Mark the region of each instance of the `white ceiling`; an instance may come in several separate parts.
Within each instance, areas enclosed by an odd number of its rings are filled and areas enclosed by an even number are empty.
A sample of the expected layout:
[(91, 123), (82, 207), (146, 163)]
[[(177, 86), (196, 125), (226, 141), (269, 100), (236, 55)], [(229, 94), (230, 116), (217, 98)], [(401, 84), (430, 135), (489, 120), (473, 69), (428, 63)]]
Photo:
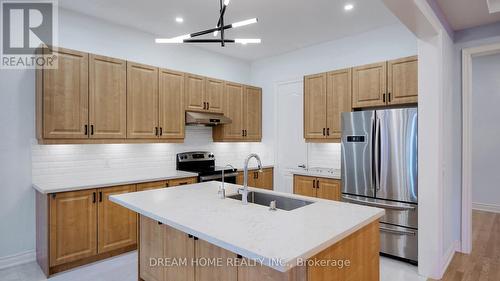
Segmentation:
[[(219, 45), (199, 44), (200, 47), (231, 56), (247, 60), (254, 60), (288, 52), (293, 50), (381, 27), (399, 22), (383, 4), (381, 0), (231, 0), (226, 15), (226, 23), (233, 22), (255, 17), (260, 21), (256, 24), (227, 31), (227, 38), (262, 38), (262, 44), (256, 45), (232, 45), (222, 49)], [(64, 8), (155, 34), (161, 37), (173, 37), (214, 27), (218, 21), (219, 0), (145, 0), (141, 1), (133, 0), (59, 0), (59, 5)], [(355, 9), (346, 13), (343, 8), (346, 3), (354, 3)], [(177, 16), (184, 17), (184, 23), (180, 24), (174, 21)]]
[[(487, 0), (436, 0), (438, 4), (441, 8), (451, 26), (455, 31), (475, 27), (500, 21), (500, 13), (491, 13), (489, 12)], [(490, 0), (491, 3), (500, 2), (497, 0)]]

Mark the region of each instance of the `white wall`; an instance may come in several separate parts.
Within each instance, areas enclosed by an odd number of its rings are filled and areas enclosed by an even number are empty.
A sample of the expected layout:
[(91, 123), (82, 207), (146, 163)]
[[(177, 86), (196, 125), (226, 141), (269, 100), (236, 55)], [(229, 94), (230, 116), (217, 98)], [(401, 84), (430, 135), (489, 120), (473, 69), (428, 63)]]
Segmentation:
[[(65, 162), (59, 160), (60, 150), (75, 151), (73, 155), (76, 162), (80, 161), (82, 146), (39, 146), (35, 144), (34, 108), (35, 84), (34, 72), (30, 70), (0, 70), (0, 132), (0, 181), (2, 193), (0, 197), (0, 264), (5, 261), (1, 258), (33, 251), (35, 246), (34, 192), (31, 187), (32, 171), (32, 149), (36, 160), (33, 169), (35, 176), (49, 175), (58, 172), (57, 168)], [(60, 9), (59, 20), (59, 46), (89, 52), (121, 58), (143, 63), (244, 83), (250, 82), (250, 63), (189, 46), (167, 46), (154, 44), (153, 35)], [(207, 130), (188, 129), (187, 145), (122, 145), (123, 151), (118, 150), (101, 157), (97, 153), (85, 156), (87, 160), (98, 162), (103, 159), (121, 159), (128, 156), (127, 151), (132, 151), (137, 154), (151, 155), (150, 150), (157, 148), (167, 152), (169, 156), (161, 161), (171, 161), (173, 154), (177, 151), (199, 147), (212, 148), (223, 155), (223, 160), (232, 161), (232, 156), (221, 153), (225, 151), (239, 151), (233, 156), (237, 158), (251, 150), (263, 153), (265, 162), (272, 163), (272, 153), (266, 154), (261, 144), (245, 144), (213, 145)], [(96, 145), (87, 148), (92, 151), (106, 151), (107, 147)]]
[(500, 113), (497, 108), (500, 103), (500, 54), (473, 58), (472, 69), (472, 135), (472, 198), (473, 204), (483, 204), (495, 206), (500, 210), (500, 188), (497, 186), (500, 181), (499, 165), (500, 153), (499, 145), (500, 143), (500, 126), (499, 122), (500, 118)]
[[(263, 99), (264, 111), (264, 120), (274, 120), (275, 104), (275, 86), (277, 82), (282, 82), (291, 80), (302, 79), (304, 75), (339, 69), (413, 55), (417, 53), (416, 37), (401, 24), (398, 24), (382, 28), (309, 47), (281, 55), (252, 62), (252, 82), (262, 87), (265, 94)], [(316, 166), (336, 168), (340, 169), (340, 145), (330, 144), (309, 144), (308, 150), (309, 166)], [(266, 138), (275, 139), (275, 122), (264, 122), (263, 131)]]

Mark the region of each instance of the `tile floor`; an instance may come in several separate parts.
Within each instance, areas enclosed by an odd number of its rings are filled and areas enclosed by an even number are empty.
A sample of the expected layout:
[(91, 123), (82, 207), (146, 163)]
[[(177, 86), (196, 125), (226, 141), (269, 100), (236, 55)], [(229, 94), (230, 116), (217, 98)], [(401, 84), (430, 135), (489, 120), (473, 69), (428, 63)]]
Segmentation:
[[(49, 279), (46, 279), (43, 273), (35, 262), (0, 270), (0, 281), (39, 281), (43, 280), (58, 281), (137, 281), (137, 255), (135, 251), (134, 253), (126, 254), (88, 265), (80, 267), (76, 269), (57, 274)], [(427, 279), (418, 276), (416, 267), (408, 264), (382, 257), (381, 258), (381, 281), (423, 281)]]

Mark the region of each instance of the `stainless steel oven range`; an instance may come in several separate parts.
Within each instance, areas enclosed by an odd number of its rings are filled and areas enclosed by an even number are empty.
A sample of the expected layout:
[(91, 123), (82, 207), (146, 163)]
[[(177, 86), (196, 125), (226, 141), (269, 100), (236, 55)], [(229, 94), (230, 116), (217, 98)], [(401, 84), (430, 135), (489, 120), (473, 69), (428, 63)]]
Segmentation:
[(222, 181), (222, 174), (224, 170), (224, 182), (231, 183), (236, 183), (237, 169), (225, 168), (215, 166), (215, 155), (210, 152), (196, 151), (198, 152), (189, 152), (181, 153), (177, 154), (176, 161), (176, 170), (198, 173), (198, 182), (217, 181)]

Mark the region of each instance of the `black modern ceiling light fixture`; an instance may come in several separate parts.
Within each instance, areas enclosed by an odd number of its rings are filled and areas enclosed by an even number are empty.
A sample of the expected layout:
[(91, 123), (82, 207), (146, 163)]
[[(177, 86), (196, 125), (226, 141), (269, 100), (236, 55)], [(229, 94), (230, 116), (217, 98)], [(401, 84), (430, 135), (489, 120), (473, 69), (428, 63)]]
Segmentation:
[[(220, 43), (223, 48), (226, 43), (237, 43), (245, 45), (248, 44), (256, 44), (261, 43), (261, 39), (225, 39), (225, 30), (233, 28), (237, 28), (259, 22), (257, 18), (254, 18), (226, 25), (225, 26), (224, 19), (225, 13), (230, 0), (220, 0), (220, 13), (217, 25), (213, 28), (202, 31), (170, 38), (159, 38), (155, 39), (155, 43)], [(213, 34), (214, 38), (220, 35), (220, 39), (192, 39), (204, 35)]]

